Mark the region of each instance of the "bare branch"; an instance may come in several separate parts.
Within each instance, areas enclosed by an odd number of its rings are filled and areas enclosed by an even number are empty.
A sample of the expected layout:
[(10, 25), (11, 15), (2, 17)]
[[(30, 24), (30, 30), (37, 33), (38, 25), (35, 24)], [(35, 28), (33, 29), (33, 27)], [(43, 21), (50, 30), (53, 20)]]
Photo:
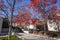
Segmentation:
[(6, 0), (9, 6), (12, 7), (12, 4), (8, 1), (10, 0)]
[(6, 17), (8, 17), (8, 13), (5, 12), (7, 11), (1, 8), (1, 12), (2, 10), (6, 15)]

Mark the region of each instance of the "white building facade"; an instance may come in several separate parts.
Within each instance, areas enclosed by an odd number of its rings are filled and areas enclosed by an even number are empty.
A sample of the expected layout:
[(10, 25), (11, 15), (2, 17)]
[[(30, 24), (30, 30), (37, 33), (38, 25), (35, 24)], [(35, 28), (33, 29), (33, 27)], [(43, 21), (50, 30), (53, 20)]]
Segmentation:
[(57, 22), (56, 22), (52, 20), (49, 20), (47, 21), (48, 31), (59, 31), (60, 29), (60, 23), (59, 21), (57, 25)]

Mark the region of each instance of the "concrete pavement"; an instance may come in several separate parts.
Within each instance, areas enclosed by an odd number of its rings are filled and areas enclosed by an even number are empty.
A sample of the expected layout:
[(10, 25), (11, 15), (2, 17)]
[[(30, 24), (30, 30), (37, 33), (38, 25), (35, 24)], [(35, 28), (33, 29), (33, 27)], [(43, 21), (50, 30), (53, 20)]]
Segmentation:
[(60, 39), (56, 38), (47, 37), (43, 36), (45, 37), (39, 35), (31, 34), (21, 33), (17, 33), (16, 36), (23, 39), (24, 40), (60, 40)]

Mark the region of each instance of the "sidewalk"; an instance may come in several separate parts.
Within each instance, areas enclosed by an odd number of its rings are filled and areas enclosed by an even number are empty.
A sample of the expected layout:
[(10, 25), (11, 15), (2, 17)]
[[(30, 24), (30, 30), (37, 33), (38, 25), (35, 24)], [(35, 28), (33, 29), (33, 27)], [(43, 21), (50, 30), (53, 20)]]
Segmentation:
[(48, 36), (43, 36), (32, 34), (21, 33), (17, 33), (16, 36), (23, 39), (24, 40), (60, 40), (60, 39), (56, 38), (46, 37)]
[(36, 40), (40, 38), (35, 35), (31, 34), (22, 33), (18, 33), (16, 36), (23, 39), (24, 40), (28, 40), (26, 39), (30, 40), (31, 39), (32, 40)]

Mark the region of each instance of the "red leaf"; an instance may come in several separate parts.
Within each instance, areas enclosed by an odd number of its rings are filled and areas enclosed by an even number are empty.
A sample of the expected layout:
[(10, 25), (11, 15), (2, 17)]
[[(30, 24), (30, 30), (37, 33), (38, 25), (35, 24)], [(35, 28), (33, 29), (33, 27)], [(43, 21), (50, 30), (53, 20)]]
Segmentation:
[(52, 4), (56, 4), (57, 2), (57, 0), (51, 0)]

